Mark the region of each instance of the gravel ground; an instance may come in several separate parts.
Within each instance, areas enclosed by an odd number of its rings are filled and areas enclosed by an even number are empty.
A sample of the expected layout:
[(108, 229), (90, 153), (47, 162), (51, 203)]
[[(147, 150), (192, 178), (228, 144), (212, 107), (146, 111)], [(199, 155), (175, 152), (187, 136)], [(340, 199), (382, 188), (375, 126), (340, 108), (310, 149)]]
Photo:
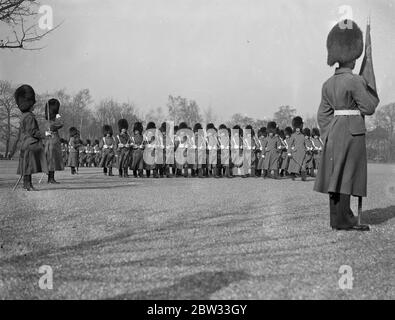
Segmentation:
[[(364, 199), (363, 222), (371, 224), (373, 230), (368, 233), (330, 231), (327, 196), (312, 192), (313, 180), (306, 182), (285, 180), (241, 179), (121, 179), (117, 177), (104, 177), (97, 168), (81, 168), (79, 176), (71, 176), (68, 169), (56, 175), (61, 185), (37, 184), (40, 174), (33, 177), (41, 192), (10, 191), (17, 178), (15, 162), (0, 161), (0, 299), (271, 299), (395, 299), (395, 232), (395, 165), (369, 165), (368, 199)], [(40, 290), (38, 283), (41, 274), (37, 271), (41, 265), (50, 265), (53, 271), (53, 290)], [(348, 264), (353, 270), (353, 289), (344, 290), (339, 289), (339, 267)]]

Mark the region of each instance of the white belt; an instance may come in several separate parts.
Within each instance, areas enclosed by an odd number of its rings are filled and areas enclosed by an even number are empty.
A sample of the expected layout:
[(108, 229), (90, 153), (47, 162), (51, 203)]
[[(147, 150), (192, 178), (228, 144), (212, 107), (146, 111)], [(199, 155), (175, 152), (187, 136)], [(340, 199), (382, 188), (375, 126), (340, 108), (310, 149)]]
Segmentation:
[(361, 112), (358, 110), (335, 110), (334, 112), (334, 116), (356, 116), (361, 115)]

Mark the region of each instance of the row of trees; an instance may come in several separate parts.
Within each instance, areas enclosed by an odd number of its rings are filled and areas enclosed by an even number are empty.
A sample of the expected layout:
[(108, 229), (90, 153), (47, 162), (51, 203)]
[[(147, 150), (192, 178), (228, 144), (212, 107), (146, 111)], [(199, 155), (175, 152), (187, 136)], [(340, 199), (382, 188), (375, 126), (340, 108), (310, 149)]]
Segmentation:
[[(68, 138), (68, 129), (72, 126), (77, 127), (80, 131), (83, 139), (95, 139), (101, 136), (101, 129), (104, 124), (111, 124), (116, 132), (117, 122), (121, 117), (127, 119), (131, 127), (136, 121), (141, 121), (145, 124), (150, 121), (154, 121), (158, 126), (164, 121), (172, 121), (176, 124), (185, 121), (191, 126), (198, 122), (205, 124), (212, 122), (219, 126), (219, 118), (210, 107), (204, 110), (200, 108), (196, 101), (187, 99), (180, 96), (169, 96), (165, 108), (160, 107), (143, 112), (136, 107), (132, 102), (119, 102), (111, 98), (101, 100), (95, 104), (88, 89), (83, 89), (72, 95), (64, 90), (59, 90), (52, 93), (38, 94), (35, 110), (40, 127), (44, 128), (46, 124), (44, 117), (45, 102), (54, 96), (61, 102), (61, 112), (65, 127), (61, 133), (64, 138)], [(367, 135), (368, 156), (370, 160), (385, 161), (395, 161), (395, 102), (379, 108), (375, 114), (369, 121), (371, 129)], [(10, 82), (0, 80), (0, 153), (8, 154), (15, 140), (19, 126), (20, 113), (14, 101), (13, 94), (16, 88)], [(268, 118), (256, 119), (237, 113), (224, 123), (230, 128), (237, 124), (244, 127), (250, 123), (256, 130), (267, 125)], [(282, 128), (290, 125), (293, 117), (297, 115), (297, 110), (289, 106), (281, 106), (270, 120), (274, 120)], [(304, 117), (305, 127), (313, 128), (318, 126), (315, 117)]]

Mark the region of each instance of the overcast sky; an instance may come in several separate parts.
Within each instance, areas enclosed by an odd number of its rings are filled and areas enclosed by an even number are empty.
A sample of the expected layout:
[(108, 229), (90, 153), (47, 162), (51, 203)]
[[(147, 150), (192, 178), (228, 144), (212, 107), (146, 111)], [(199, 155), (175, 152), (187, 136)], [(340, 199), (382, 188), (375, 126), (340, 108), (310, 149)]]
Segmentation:
[[(161, 0), (42, 0), (43, 4), (52, 5), (55, 24), (64, 21), (63, 25), (44, 41), (46, 48), (40, 51), (0, 51), (0, 77), (13, 82), (31, 84), (39, 93), (64, 88), (71, 92), (88, 87), (96, 102), (105, 97), (112, 97), (120, 101), (133, 101), (142, 112), (161, 106), (165, 107), (168, 95), (179, 95), (196, 100), (202, 109), (211, 106), (221, 119), (228, 119), (232, 114), (237, 112), (258, 118), (270, 117), (280, 105), (293, 105), (302, 115), (315, 114), (319, 103), (322, 84), (335, 70), (326, 65), (326, 37), (333, 24), (343, 16), (339, 12), (339, 6), (348, 5), (352, 6), (354, 19), (365, 32), (366, 18), (371, 12), (372, 24), (373, 57), (380, 97), (383, 104), (395, 101), (395, 0), (338, 1), (334, 0)], [(355, 68), (359, 71), (360, 61)]]

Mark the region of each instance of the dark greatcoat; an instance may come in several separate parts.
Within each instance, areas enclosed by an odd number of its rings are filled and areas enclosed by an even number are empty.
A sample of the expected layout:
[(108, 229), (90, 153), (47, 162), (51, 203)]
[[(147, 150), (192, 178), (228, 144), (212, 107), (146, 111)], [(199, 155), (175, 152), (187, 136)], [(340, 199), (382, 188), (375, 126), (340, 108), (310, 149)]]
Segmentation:
[(20, 126), (17, 140), (21, 142), (21, 146), (19, 162), (17, 174), (24, 175), (30, 175), (35, 173), (44, 172), (48, 172), (47, 167), (47, 162), (45, 157), (44, 146), (42, 140), (42, 136), (39, 129), (37, 121), (34, 114), (31, 112), (26, 112), (22, 114), (20, 121)]
[(50, 171), (60, 171), (64, 170), (64, 164), (63, 160), (62, 149), (59, 135), (58, 130), (63, 127), (63, 121), (60, 119), (55, 119), (48, 122), (49, 128), (47, 128), (51, 133), (51, 135), (46, 137), (45, 144), (45, 151), (47, 162), (49, 172)]
[(299, 132), (294, 132), (288, 142), (289, 149), (288, 152), (291, 156), (289, 161), (288, 172), (290, 173), (299, 174), (302, 168), (306, 154), (306, 147), (305, 143), (306, 143), (305, 138), (303, 133)]
[(84, 146), (80, 143), (80, 138), (72, 136), (74, 137), (70, 137), (69, 144), (69, 149), (68, 166), (71, 167), (79, 167), (79, 148)]
[[(324, 146), (314, 188), (315, 191), (323, 193), (339, 193), (349, 195), (366, 197), (367, 193), (367, 161), (365, 135), (366, 129), (365, 127), (364, 116), (373, 114), (380, 100), (374, 96), (368, 89), (365, 80), (361, 76), (353, 74), (351, 69), (347, 68), (338, 68), (333, 76), (324, 83), (322, 90), (322, 98), (318, 113), (318, 123), (321, 130)], [(334, 110), (360, 110), (361, 115), (345, 116), (334, 116)]]
[(279, 145), (280, 146), (282, 146), (280, 138), (277, 136), (272, 136), (272, 137), (268, 135), (263, 146), (263, 153), (265, 156), (263, 165), (263, 169), (266, 170), (277, 170), (278, 168), (278, 162), (280, 155)]

